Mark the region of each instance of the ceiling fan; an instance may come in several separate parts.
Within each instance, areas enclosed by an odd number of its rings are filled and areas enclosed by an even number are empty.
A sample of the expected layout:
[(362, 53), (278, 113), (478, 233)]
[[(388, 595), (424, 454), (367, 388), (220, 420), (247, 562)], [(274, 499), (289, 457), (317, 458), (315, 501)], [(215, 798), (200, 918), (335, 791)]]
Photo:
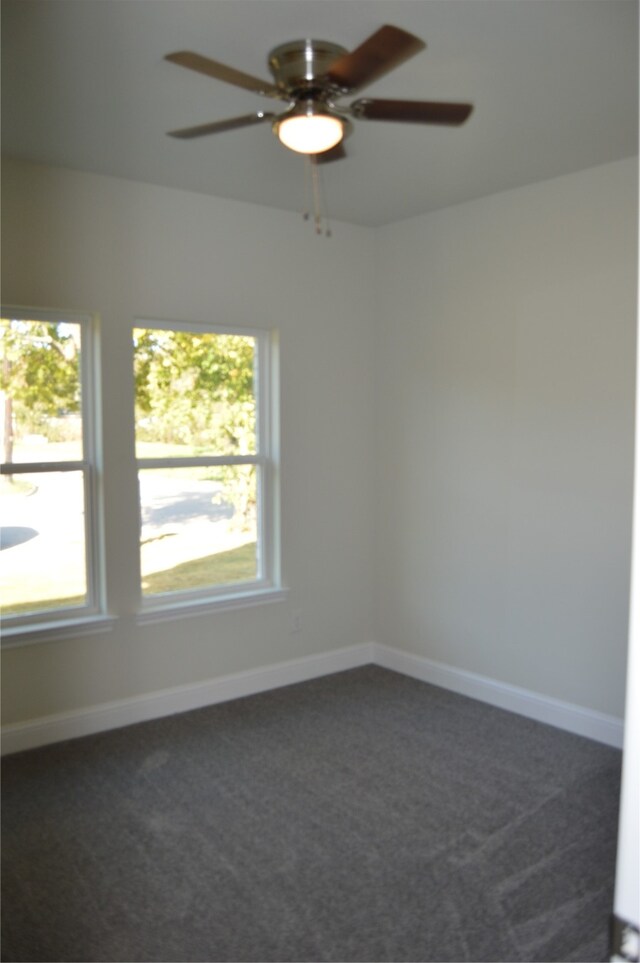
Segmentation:
[(422, 40), (397, 27), (384, 25), (353, 51), (327, 41), (299, 40), (280, 45), (270, 52), (267, 62), (274, 81), (265, 81), (193, 52), (181, 51), (168, 54), (165, 59), (181, 66), (261, 95), (288, 103), (288, 108), (280, 114), (263, 111), (169, 132), (172, 137), (189, 139), (268, 122), (281, 142), (293, 151), (314, 156), (316, 162), (336, 160), (346, 156), (342, 140), (352, 132), (352, 119), (458, 126), (466, 121), (472, 110), (472, 104), (459, 103), (361, 98), (347, 106), (337, 103), (339, 98), (357, 91), (383, 76), (426, 47)]

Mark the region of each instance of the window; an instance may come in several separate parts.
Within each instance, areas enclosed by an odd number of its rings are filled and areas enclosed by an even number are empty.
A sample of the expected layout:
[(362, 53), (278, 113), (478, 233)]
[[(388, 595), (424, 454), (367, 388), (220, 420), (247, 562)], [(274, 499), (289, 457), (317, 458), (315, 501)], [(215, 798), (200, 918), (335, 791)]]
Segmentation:
[(135, 427), (140, 509), (140, 559), (143, 608), (150, 611), (171, 607), (243, 599), (267, 593), (277, 587), (277, 556), (274, 533), (276, 487), (273, 402), (271, 387), (272, 347), (268, 332), (149, 322), (133, 329), (136, 398)]
[(0, 322), (0, 383), (2, 410), (2, 460), (0, 480), (4, 513), (0, 554), (4, 633), (7, 637), (26, 630), (97, 615), (101, 611), (102, 591), (98, 564), (95, 450), (95, 408), (93, 395), (94, 333), (92, 318), (86, 316), (3, 310)]

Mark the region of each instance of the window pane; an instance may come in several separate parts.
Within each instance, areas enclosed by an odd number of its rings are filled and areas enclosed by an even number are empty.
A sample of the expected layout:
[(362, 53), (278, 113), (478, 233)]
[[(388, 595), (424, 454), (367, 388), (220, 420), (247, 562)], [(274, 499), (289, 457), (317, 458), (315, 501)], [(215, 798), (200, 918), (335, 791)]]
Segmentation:
[(134, 330), (134, 357), (136, 388), (136, 454), (138, 458), (198, 455), (243, 455), (256, 453), (256, 409), (254, 369), (256, 357), (256, 339), (251, 336), (139, 328)]
[(0, 566), (4, 617), (87, 604), (83, 471), (26, 473), (0, 477), (3, 506), (3, 525), (0, 535)]
[(3, 462), (33, 462), (79, 460), (83, 459), (80, 385), (81, 325), (76, 322), (49, 322), (34, 320), (15, 320), (4, 318), (0, 320), (0, 384), (3, 411), (0, 426), (2, 436)]
[(244, 465), (205, 468), (143, 469), (139, 473), (141, 512), (141, 563), (143, 596), (174, 592), (187, 592), (204, 588), (254, 580), (258, 577), (256, 503), (256, 467)]

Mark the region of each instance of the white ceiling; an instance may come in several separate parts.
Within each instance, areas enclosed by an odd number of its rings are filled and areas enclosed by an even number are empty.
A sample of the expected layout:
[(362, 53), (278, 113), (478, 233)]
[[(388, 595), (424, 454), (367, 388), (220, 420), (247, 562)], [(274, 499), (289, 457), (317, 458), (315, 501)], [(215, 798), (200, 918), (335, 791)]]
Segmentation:
[(427, 49), (366, 89), (365, 96), (473, 102), (476, 109), (461, 129), (360, 121), (346, 144), (349, 158), (322, 167), (325, 200), (331, 218), (374, 226), (638, 153), (638, 6), (636, 0), (242, 0), (2, 0), (2, 145), (4, 153), (29, 160), (117, 176), (292, 210), (305, 207), (304, 161), (281, 146), (266, 124), (191, 141), (168, 138), (165, 131), (266, 109), (280, 111), (281, 104), (168, 63), (162, 58), (170, 51), (190, 49), (267, 80), (266, 54), (277, 44), (304, 37), (334, 41), (352, 50), (385, 22), (404, 28), (427, 41)]

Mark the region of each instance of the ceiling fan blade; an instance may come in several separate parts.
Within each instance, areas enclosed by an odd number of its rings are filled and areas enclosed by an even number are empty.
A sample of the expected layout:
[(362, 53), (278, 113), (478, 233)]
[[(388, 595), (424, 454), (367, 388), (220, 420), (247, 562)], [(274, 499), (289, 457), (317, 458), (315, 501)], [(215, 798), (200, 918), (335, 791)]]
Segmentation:
[(259, 111), (252, 114), (237, 117), (224, 120), (168, 132), (170, 136), (182, 139), (190, 139), (253, 125), (261, 123), (275, 119), (276, 114)]
[(190, 51), (179, 51), (166, 55), (164, 59), (197, 72), (259, 94), (280, 99), (287, 99), (271, 82), (262, 80), (211, 59)]
[(347, 154), (343, 144), (340, 143), (328, 150), (317, 154), (311, 155), (315, 164), (323, 164), (347, 158)]
[(415, 36), (399, 28), (386, 24), (380, 28), (355, 50), (340, 57), (330, 66), (327, 76), (330, 80), (345, 91), (355, 91), (376, 80), (425, 48), (426, 44)]
[(375, 99), (360, 99), (351, 105), (351, 113), (359, 119), (406, 122), (458, 126), (465, 122), (473, 110), (473, 105), (460, 103)]

